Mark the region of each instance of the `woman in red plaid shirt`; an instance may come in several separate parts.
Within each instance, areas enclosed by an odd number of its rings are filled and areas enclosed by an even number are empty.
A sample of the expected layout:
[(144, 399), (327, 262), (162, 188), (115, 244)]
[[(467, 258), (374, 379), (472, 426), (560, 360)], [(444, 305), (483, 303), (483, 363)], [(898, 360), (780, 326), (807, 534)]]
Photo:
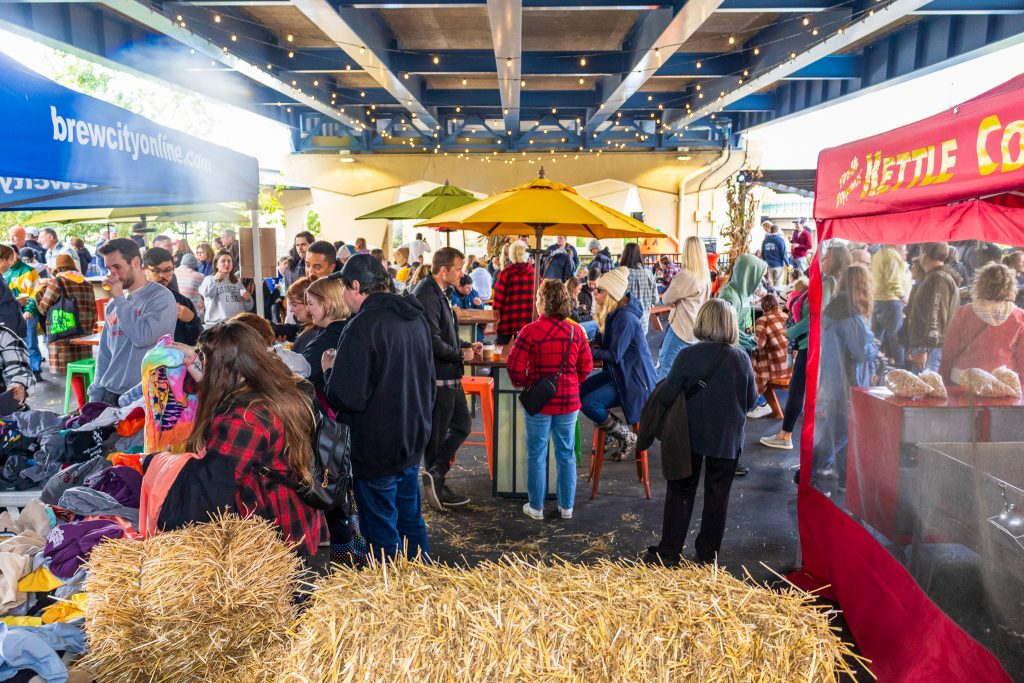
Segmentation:
[(534, 293), (534, 268), (528, 261), (527, 245), (518, 239), (508, 247), (509, 264), (498, 273), (493, 290), (493, 307), (498, 316), (496, 344), (505, 344), (526, 325), (533, 319)]
[(242, 516), (254, 515), (266, 518), (278, 525), (286, 541), (295, 545), (299, 554), (313, 556), (326, 532), (324, 513), (307, 505), (292, 488), (261, 474), (253, 468), (264, 467), (297, 483), (310, 483), (314, 421), (311, 399), (301, 386), (303, 382), (267, 349), (266, 343), (255, 330), (242, 322), (228, 321), (208, 330), (201, 338), (196, 357), (185, 359), (189, 365), (199, 360), (203, 367), (195, 425), (187, 449), (198, 454), (205, 448), (207, 458), (226, 457), (235, 461), (235, 507)]
[(555, 377), (565, 360), (564, 370), (558, 379), (556, 394), (538, 414), (531, 416), (524, 412), (528, 457), (528, 501), (523, 508), (525, 514), (534, 519), (542, 520), (546, 490), (548, 445), (550, 437), (554, 438), (557, 467), (557, 493), (559, 510), (563, 519), (572, 518), (576, 486), (575, 427), (580, 406), (579, 385), (593, 369), (593, 360), (584, 330), (566, 319), (572, 310), (572, 300), (564, 284), (557, 280), (544, 280), (541, 285), (536, 300), (538, 319), (522, 328), (508, 356), (507, 369), (511, 380), (516, 386), (528, 387), (543, 377)]

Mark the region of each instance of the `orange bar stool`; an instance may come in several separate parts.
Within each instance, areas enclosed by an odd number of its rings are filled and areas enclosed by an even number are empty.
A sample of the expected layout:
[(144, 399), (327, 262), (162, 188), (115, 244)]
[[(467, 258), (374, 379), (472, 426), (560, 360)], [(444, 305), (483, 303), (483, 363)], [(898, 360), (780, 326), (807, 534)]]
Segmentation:
[[(588, 478), (592, 483), (592, 491), (591, 500), (596, 499), (599, 488), (601, 469), (605, 451), (606, 441), (606, 434), (595, 424), (592, 440), (591, 460)], [(646, 499), (651, 499), (651, 492), (649, 475), (648, 454), (644, 449), (636, 454), (636, 464), (638, 479), (643, 485)], [(639, 427), (638, 423), (633, 423), (632, 428), (634, 433), (638, 432)]]
[(106, 307), (110, 300), (110, 298), (105, 298), (95, 300), (97, 317), (97, 322), (101, 322), (105, 321), (105, 311)]
[(463, 376), (462, 381), (463, 391), (468, 395), (475, 395), (479, 397), (481, 408), (484, 432), (471, 432), (471, 434), (482, 434), (485, 442), (465, 441), (464, 444), (485, 446), (487, 452), (488, 470), (490, 477), (494, 479), (493, 451), (494, 379), (490, 377), (478, 376)]

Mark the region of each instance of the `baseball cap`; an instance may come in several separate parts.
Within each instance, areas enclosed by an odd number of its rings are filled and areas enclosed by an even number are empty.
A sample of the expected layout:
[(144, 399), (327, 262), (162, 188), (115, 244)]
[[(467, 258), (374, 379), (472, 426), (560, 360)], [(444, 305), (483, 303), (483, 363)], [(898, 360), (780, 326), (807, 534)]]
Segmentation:
[(26, 231), (26, 236), (32, 238), (39, 238), (40, 232), (37, 228), (33, 227), (27, 227), (25, 231)]
[(390, 279), (382, 263), (370, 254), (356, 254), (347, 260), (340, 272), (332, 273), (328, 278), (335, 279), (342, 279), (345, 283), (356, 282), (363, 286), (368, 286), (378, 282), (386, 282)]

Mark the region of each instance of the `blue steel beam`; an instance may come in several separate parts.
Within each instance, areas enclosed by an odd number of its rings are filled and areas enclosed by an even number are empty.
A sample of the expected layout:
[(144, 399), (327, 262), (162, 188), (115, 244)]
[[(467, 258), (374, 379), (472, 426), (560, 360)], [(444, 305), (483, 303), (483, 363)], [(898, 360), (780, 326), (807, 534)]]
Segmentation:
[(928, 16), (867, 44), (863, 51), (861, 72), (857, 81), (810, 80), (782, 83), (775, 93), (775, 116), (782, 117), (798, 113), (881, 87), (885, 87), (971, 57), (977, 54), (1024, 41), (1024, 14), (997, 14), (986, 16), (969, 15), (953, 16)]
[(587, 120), (586, 131), (593, 132), (622, 106), (633, 94), (642, 89), (644, 84), (678, 48), (697, 32), (721, 4), (723, 0), (684, 0), (680, 7), (669, 10), (658, 10), (649, 12), (640, 19), (633, 35), (628, 74), (602, 77), (598, 82), (603, 101)]
[(400, 73), (391, 66), (390, 36), (381, 25), (355, 10), (341, 8), (337, 9), (326, 0), (293, 0), (292, 4), (320, 29), (328, 38), (352, 59), (359, 63), (362, 69), (408, 109), (420, 124), (431, 130), (439, 126), (434, 112), (422, 104), (419, 94), (425, 86), (421, 76)]
[[(822, 59), (850, 47), (904, 19), (909, 13), (927, 4), (928, 0), (893, 0), (887, 4), (862, 15), (849, 24), (837, 24), (841, 19), (841, 10), (827, 11), (821, 20), (804, 26), (800, 34), (781, 41), (779, 25), (770, 27), (746, 43), (745, 48), (750, 57), (748, 74), (718, 78), (704, 84), (700, 93), (695, 93), (688, 102), (692, 112), (667, 122), (671, 127), (690, 120), (697, 120), (721, 109), (751, 93), (776, 87), (779, 82)], [(819, 31), (818, 35), (813, 34), (814, 28)], [(755, 56), (754, 47), (760, 53)]]
[[(824, 11), (848, 4), (845, 0), (724, 0), (717, 11), (737, 13), (777, 13), (782, 14)], [(669, 0), (652, 0), (648, 2), (633, 2), (622, 0), (523, 0), (523, 8), (533, 10), (585, 10), (590, 9), (646, 11), (672, 8), (674, 3)], [(1019, 0), (933, 0), (929, 4), (910, 14), (969, 14), (1024, 13), (1024, 7)], [(487, 0), (343, 0), (337, 4), (342, 7), (363, 10), (477, 7), (485, 4)], [(190, 4), (215, 6), (234, 5), (266, 5), (283, 4), (278, 0), (207, 0)]]
[(785, 80), (851, 80), (860, 78), (862, 66), (861, 56), (856, 54), (843, 54), (841, 55), (830, 55), (787, 76)]

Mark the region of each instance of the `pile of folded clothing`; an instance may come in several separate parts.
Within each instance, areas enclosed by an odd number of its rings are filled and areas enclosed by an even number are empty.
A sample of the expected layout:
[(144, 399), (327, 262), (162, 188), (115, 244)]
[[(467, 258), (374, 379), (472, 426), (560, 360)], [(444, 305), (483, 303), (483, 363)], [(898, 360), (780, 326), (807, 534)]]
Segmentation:
[(65, 680), (68, 674), (62, 658), (65, 653), (78, 654), (85, 650), (85, 638), (83, 633), (84, 583), (87, 576), (86, 564), (93, 549), (106, 539), (137, 538), (142, 479), (137, 456), (118, 454), (116, 466), (107, 456), (99, 455), (67, 467), (51, 476), (37, 499), (28, 504), (15, 519), (9, 512), (0, 512), (0, 680), (5, 680), (22, 670), (31, 670), (48, 681)]

